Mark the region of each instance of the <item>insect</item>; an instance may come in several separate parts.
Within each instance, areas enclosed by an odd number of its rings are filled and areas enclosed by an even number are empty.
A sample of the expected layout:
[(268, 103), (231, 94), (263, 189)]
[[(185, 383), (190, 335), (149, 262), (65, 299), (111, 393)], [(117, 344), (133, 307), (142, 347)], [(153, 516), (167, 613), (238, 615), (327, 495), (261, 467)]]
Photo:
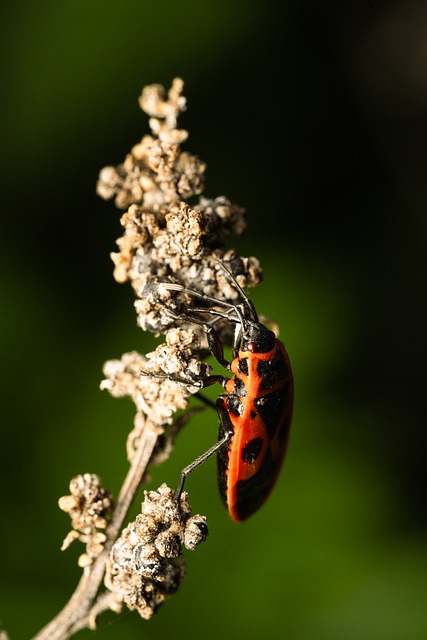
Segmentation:
[[(219, 382), (226, 391), (215, 402), (220, 424), (217, 443), (182, 470), (176, 496), (181, 496), (187, 475), (217, 452), (218, 485), (221, 497), (232, 519), (236, 522), (244, 521), (258, 510), (269, 496), (275, 484), (285, 456), (293, 410), (293, 376), (289, 357), (282, 342), (278, 340), (275, 334), (260, 322), (253, 303), (223, 264), (219, 262), (226, 277), (239, 293), (241, 300), (240, 304), (231, 304), (214, 298), (178, 284), (170, 283), (161, 285), (168, 289), (183, 292), (204, 302), (208, 306), (191, 308), (191, 312), (225, 318), (236, 325), (233, 349), (233, 358), (230, 363), (225, 359), (223, 346), (214, 325), (214, 321), (207, 322), (188, 314), (178, 314), (165, 305), (166, 309), (178, 320), (201, 325), (206, 335), (209, 348), (215, 358), (233, 376), (212, 375), (195, 383), (202, 389)], [(188, 381), (169, 375), (159, 375), (189, 385)], [(210, 307), (212, 303), (225, 311)]]

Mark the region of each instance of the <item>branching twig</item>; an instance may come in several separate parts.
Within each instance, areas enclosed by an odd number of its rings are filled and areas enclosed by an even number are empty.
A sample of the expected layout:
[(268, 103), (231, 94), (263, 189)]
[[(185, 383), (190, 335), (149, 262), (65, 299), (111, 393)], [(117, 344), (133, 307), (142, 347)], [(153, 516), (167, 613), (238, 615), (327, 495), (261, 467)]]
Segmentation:
[[(94, 562), (83, 570), (83, 574), (73, 595), (60, 613), (34, 637), (34, 640), (65, 640), (70, 637), (78, 630), (87, 626), (92, 627), (97, 613), (107, 607), (94, 607), (93, 603), (105, 573), (105, 560), (122, 527), (125, 518), (143, 478), (157, 441), (158, 434), (153, 430), (146, 429), (140, 441), (137, 453), (130, 467), (120, 492), (115, 511), (106, 532), (107, 538), (102, 552)], [(105, 595), (100, 602), (111, 604), (111, 598), (105, 600)]]

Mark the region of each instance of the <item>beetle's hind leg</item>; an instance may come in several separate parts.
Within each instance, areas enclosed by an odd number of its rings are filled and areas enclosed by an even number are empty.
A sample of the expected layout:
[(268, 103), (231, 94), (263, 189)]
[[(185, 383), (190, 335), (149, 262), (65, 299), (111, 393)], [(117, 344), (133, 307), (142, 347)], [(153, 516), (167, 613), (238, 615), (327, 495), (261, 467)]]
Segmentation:
[(195, 469), (202, 464), (213, 455), (225, 446), (233, 435), (233, 431), (227, 431), (222, 438), (203, 454), (197, 458), (195, 460), (182, 470), (180, 480), (176, 492), (175, 496), (178, 501), (182, 493), (187, 476)]

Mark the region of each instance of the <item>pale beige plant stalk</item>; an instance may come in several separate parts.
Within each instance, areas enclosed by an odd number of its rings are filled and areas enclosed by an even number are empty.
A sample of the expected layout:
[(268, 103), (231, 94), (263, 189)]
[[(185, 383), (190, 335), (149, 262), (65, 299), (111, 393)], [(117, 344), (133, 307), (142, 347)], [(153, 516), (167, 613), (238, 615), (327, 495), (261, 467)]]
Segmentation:
[[(111, 254), (114, 265), (114, 277), (119, 282), (129, 281), (134, 290), (137, 322), (141, 329), (166, 338), (152, 353), (142, 355), (134, 351), (105, 363), (102, 387), (115, 397), (130, 397), (136, 406), (134, 423), (127, 440), (129, 470), (117, 499), (106, 490), (97, 474), (85, 473), (71, 480), (70, 495), (60, 498), (59, 507), (70, 515), (72, 529), (64, 539), (63, 550), (76, 539), (86, 545), (78, 560), (83, 572), (76, 590), (62, 611), (36, 635), (34, 640), (65, 640), (84, 627), (94, 628), (99, 614), (107, 608), (118, 612), (124, 605), (149, 619), (165, 599), (175, 593), (186, 571), (182, 547), (192, 550), (207, 537), (206, 517), (192, 514), (186, 491), (177, 500), (173, 491), (164, 484), (156, 491), (146, 492), (140, 514), (123, 528), (128, 511), (150, 465), (159, 464), (172, 453), (175, 436), (198, 408), (189, 408), (189, 397), (200, 389), (196, 383), (211, 374), (211, 368), (204, 360), (209, 351), (202, 326), (182, 321), (182, 315), (198, 303), (184, 292), (161, 286), (176, 283), (223, 301), (236, 304), (239, 295), (218, 264), (223, 263), (242, 287), (257, 285), (262, 278), (258, 259), (239, 257), (233, 249), (226, 249), (225, 243), (233, 235), (240, 236), (246, 228), (245, 211), (222, 196), (212, 199), (202, 197), (206, 164), (180, 147), (188, 138), (187, 131), (177, 128), (178, 116), (186, 107), (182, 79), (175, 78), (168, 93), (158, 84), (144, 88), (139, 103), (148, 116), (151, 133), (134, 146), (121, 165), (101, 169), (96, 192), (104, 199), (114, 199), (116, 207), (125, 210), (120, 219), (125, 232), (117, 241), (118, 251)], [(220, 317), (215, 317), (215, 329), (225, 345), (232, 342), (231, 323)], [(154, 374), (172, 376), (189, 381), (185, 385)], [(179, 419), (173, 417), (178, 410), (183, 411)]]

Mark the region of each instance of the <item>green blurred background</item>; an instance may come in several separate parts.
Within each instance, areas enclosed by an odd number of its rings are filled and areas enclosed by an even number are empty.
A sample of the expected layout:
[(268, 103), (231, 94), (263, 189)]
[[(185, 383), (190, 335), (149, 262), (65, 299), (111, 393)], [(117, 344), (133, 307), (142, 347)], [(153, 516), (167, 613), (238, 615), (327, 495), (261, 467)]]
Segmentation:
[[(30, 639), (65, 604), (78, 579), (78, 542), (62, 554), (59, 549), (70, 522), (56, 505), (73, 475), (89, 471), (99, 474), (115, 494), (126, 471), (125, 440), (133, 419), (133, 404), (99, 391), (103, 362), (134, 349), (146, 353), (154, 341), (136, 328), (131, 289), (114, 282), (109, 254), (121, 232), (118, 210), (94, 195), (98, 171), (107, 164), (117, 164), (149, 128), (137, 102), (142, 86), (155, 82), (168, 86), (175, 75), (184, 78), (188, 109), (179, 123), (191, 133), (185, 148), (208, 162), (206, 196), (224, 195), (247, 209), (248, 233), (235, 245), (243, 255), (256, 255), (263, 262), (265, 281), (251, 293), (259, 311), (277, 320), (295, 369), (296, 407), (288, 457), (279, 485), (266, 506), (244, 525), (232, 524), (218, 499), (213, 459), (188, 480), (193, 510), (209, 516), (209, 540), (194, 553), (187, 552), (188, 574), (180, 590), (149, 623), (130, 612), (102, 615), (97, 632), (81, 631), (78, 638), (185, 638), (281, 637), (290, 640), (423, 640), (427, 638), (427, 527), (425, 489), (425, 317), (421, 312), (425, 294), (427, 174), (427, 10), (424, 2), (253, 0), (180, 1), (16, 0), (1, 7), (2, 246), (0, 338), (2, 363), (0, 620), (13, 640)], [(217, 429), (216, 415), (209, 413), (188, 425), (171, 460), (153, 471), (152, 489), (167, 480), (173, 487), (183, 466), (213, 443)]]

